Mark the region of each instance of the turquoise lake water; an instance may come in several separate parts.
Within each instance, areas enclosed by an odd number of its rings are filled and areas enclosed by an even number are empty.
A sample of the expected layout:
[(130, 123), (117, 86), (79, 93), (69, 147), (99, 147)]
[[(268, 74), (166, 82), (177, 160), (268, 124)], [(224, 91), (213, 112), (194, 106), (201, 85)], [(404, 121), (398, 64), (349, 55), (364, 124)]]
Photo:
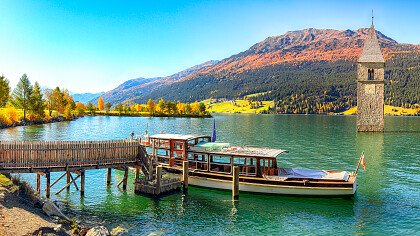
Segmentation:
[[(356, 116), (276, 115), (257, 115), (231, 114), (233, 115), (215, 115), (218, 141), (225, 141), (237, 145), (251, 145), (287, 149), (289, 153), (281, 156), (278, 161), (279, 166), (294, 167), (346, 170), (353, 171), (363, 150), (367, 164), (367, 171), (360, 170), (358, 176), (358, 190), (354, 199), (330, 199), (270, 196), (242, 193), (238, 202), (231, 202), (231, 192), (191, 187), (186, 195), (176, 194), (158, 199), (153, 199), (133, 194), (135, 188), (131, 182), (126, 193), (115, 186), (123, 176), (119, 171), (113, 173), (113, 186), (107, 188), (105, 170), (90, 170), (86, 172), (86, 183), (85, 198), (80, 198), (79, 194), (73, 187), (69, 193), (65, 191), (58, 195), (53, 194), (52, 198), (65, 202), (65, 207), (70, 215), (79, 215), (82, 220), (103, 224), (111, 228), (118, 226), (128, 229), (127, 235), (278, 235), (286, 234), (299, 235), (408, 234), (413, 235), (420, 233), (420, 117), (386, 117), (385, 133), (356, 133), (355, 128)], [(100, 116), (81, 118), (75, 121), (0, 130), (0, 140), (102, 140), (128, 138), (130, 132), (142, 133), (148, 125), (150, 133), (168, 132), (206, 134), (211, 135), (213, 119), (126, 117), (107, 117)], [(33, 185), (34, 174), (24, 174), (20, 176)], [(53, 186), (52, 192), (57, 192), (64, 184)], [(61, 173), (53, 173), (53, 178), (58, 177)]]

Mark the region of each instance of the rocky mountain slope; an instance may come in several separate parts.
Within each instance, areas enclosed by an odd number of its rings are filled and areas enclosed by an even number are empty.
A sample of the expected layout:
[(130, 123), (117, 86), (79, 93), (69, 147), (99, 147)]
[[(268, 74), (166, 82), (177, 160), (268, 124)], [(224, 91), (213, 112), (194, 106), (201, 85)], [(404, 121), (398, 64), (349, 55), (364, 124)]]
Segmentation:
[[(354, 105), (355, 101), (356, 71), (356, 62), (361, 52), (368, 29), (349, 30), (315, 29), (311, 28), (302, 30), (290, 31), (282, 35), (270, 37), (254, 45), (247, 50), (217, 62), (213, 61), (197, 66), (192, 69), (142, 85), (129, 88), (130, 92), (113, 101), (144, 102), (149, 98), (156, 99), (162, 98), (172, 100), (191, 101), (212, 98), (235, 98), (255, 93), (269, 92), (257, 99), (273, 99), (282, 103), (293, 102), (292, 96), (299, 94), (308, 104), (327, 103), (339, 110)], [(378, 40), (387, 63), (386, 80), (386, 92), (394, 97), (388, 98), (390, 104), (395, 105), (406, 103), (417, 103), (419, 99), (415, 92), (420, 90), (419, 64), (420, 45), (401, 44), (377, 31)], [(312, 114), (311, 109), (307, 107), (307, 111)]]

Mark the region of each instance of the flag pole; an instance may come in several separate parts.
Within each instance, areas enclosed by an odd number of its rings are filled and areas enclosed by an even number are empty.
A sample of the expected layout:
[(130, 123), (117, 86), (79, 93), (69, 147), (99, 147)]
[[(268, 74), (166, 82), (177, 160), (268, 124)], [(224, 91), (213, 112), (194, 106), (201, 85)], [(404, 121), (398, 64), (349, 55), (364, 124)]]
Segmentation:
[[(359, 169), (361, 162), (361, 158), (359, 158), (359, 160), (355, 173), (356, 176)], [(362, 152), (363, 157), (364, 156), (364, 152)]]

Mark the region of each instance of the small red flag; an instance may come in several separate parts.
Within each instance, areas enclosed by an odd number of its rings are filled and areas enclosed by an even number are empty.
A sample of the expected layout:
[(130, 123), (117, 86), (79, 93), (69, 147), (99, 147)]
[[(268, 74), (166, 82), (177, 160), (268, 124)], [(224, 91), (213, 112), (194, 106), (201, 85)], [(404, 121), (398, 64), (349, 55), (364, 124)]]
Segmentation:
[(366, 170), (366, 164), (364, 156), (364, 152), (360, 157), (360, 161), (359, 161), (362, 165), (363, 169)]

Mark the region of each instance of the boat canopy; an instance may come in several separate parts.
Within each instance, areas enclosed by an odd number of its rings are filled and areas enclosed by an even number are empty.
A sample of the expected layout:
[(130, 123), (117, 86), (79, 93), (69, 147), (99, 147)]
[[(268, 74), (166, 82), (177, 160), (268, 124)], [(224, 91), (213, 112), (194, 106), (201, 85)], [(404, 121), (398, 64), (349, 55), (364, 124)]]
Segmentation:
[(211, 154), (225, 155), (229, 155), (249, 157), (255, 157), (274, 158), (283, 153), (287, 153), (286, 150), (270, 148), (246, 147), (248, 146), (238, 147), (230, 146), (230, 143), (221, 143), (215, 142), (213, 143), (209, 142), (204, 143), (200, 143), (190, 148), (190, 151), (203, 152), (207, 152)]
[(159, 139), (176, 140), (189, 140), (197, 138), (209, 137), (210, 136), (196, 135), (189, 135), (179, 134), (175, 134), (161, 133), (163, 134), (159, 134), (151, 135), (150, 138), (155, 139)]

